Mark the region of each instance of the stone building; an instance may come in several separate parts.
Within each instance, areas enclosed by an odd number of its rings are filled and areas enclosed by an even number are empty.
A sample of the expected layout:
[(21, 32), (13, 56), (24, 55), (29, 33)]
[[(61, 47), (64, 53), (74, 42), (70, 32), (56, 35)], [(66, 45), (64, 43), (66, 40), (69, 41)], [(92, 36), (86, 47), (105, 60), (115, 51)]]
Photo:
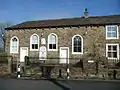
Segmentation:
[[(99, 16), (88, 16), (88, 12), (86, 10), (85, 15), (86, 16), (74, 18), (69, 18), (50, 20), (49, 20), (27, 21), (16, 25), (6, 28), (5, 35), (6, 40), (5, 43), (5, 51), (7, 52), (14, 57), (17, 57), (17, 61), (24, 62), (24, 58), (25, 56), (34, 57), (40, 57), (37, 59), (41, 60), (45, 60), (46, 63), (53, 64), (65, 64), (67, 63), (72, 64), (70, 63), (75, 64), (85, 57), (87, 57), (87, 53), (88, 54), (92, 55), (91, 56), (96, 53), (97, 57), (107, 57), (110, 62), (115, 59), (119, 60), (119, 56), (120, 31), (119, 32), (120, 26), (120, 15)], [(93, 62), (89, 57), (88, 62)], [(49, 59), (52, 58), (54, 59)]]

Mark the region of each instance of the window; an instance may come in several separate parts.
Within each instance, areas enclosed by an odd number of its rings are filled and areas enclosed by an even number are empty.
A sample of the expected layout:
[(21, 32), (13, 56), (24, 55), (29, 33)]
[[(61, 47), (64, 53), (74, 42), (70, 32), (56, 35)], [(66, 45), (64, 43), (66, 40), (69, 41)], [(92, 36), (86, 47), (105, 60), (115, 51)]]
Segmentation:
[(11, 38), (10, 45), (10, 53), (18, 53), (19, 45), (19, 41), (17, 37), (15, 36)]
[(119, 59), (119, 44), (106, 44), (106, 57), (108, 57), (108, 59)]
[(34, 51), (38, 51), (39, 47), (39, 36), (37, 34), (33, 34), (30, 39), (30, 50)]
[(106, 28), (106, 39), (119, 39), (118, 28), (118, 26), (116, 25), (107, 25)]
[(80, 35), (76, 35), (72, 37), (72, 54), (83, 54), (83, 39)]
[(57, 39), (57, 35), (53, 33), (51, 33), (48, 37), (48, 51), (57, 51), (57, 41), (58, 43)]

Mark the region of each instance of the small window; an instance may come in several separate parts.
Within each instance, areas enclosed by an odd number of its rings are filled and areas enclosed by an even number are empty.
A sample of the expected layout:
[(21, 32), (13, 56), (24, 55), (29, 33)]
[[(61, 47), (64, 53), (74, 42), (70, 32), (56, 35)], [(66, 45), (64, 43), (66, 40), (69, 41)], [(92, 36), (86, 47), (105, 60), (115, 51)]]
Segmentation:
[(118, 30), (118, 26), (116, 25), (107, 25), (106, 28), (106, 39), (119, 39), (119, 35), (118, 32), (119, 34)]
[(74, 37), (73, 35), (72, 42), (72, 53), (75, 54), (83, 54), (83, 38), (79, 35), (75, 35)]
[(109, 59), (119, 59), (119, 45), (117, 44), (106, 44), (106, 55), (108, 58)]
[(52, 33), (48, 36), (48, 50), (51, 51), (56, 51), (57, 49), (57, 35)]
[(33, 50), (38, 50), (39, 48), (39, 36), (35, 34), (31, 36), (30, 41), (30, 49)]
[(16, 38), (15, 36), (11, 38), (11, 40), (10, 44), (11, 42), (10, 47), (10, 52), (13, 53), (18, 53), (19, 46), (19, 42), (17, 36)]

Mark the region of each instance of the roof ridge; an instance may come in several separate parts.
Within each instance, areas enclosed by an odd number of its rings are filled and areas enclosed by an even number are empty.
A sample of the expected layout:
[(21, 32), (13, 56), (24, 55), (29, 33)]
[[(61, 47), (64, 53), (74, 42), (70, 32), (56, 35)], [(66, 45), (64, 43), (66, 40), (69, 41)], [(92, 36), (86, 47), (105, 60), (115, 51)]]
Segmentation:
[[(82, 17), (72, 17), (74, 18), (70, 17), (68, 18), (64, 18), (52, 19), (47, 19), (35, 20), (26, 21), (22, 22), (23, 23), (31, 22), (35, 22), (42, 21), (40, 22), (45, 21), (49, 21), (60, 20), (64, 20), (73, 19), (84, 18), (84, 16), (80, 16)], [(87, 18), (93, 18), (106, 17), (116, 16), (120, 16), (120, 14), (116, 14), (112, 15), (108, 15), (98, 16), (90, 16)], [(21, 24), (21, 23), (20, 23), (20, 24)]]
[(51, 19), (42, 20), (28, 21), (23, 22), (19, 24), (15, 25), (12, 26), (7, 28), (8, 29), (23, 28), (35, 28), (42, 27), (40, 28), (47, 27), (59, 27), (64, 26), (79, 25), (96, 25), (111, 24), (117, 24), (119, 23), (120, 25), (120, 14), (116, 14), (118, 15), (113, 15), (99, 16), (90, 16), (87, 18), (83, 17), (85, 16), (80, 17), (68, 18)]
[[(70, 17), (68, 18), (64, 18), (52, 19), (47, 19), (43, 20), (45, 19), (41, 20), (32, 20), (35, 21), (49, 21), (54, 20), (52, 21), (56, 20), (60, 20), (71, 19), (84, 18), (84, 16), (80, 16), (82, 17), (72, 17), (74, 18)], [(98, 16), (90, 16), (87, 18), (96, 17), (105, 17), (116, 16), (120, 16), (120, 14), (116, 14), (112, 15), (108, 15)]]

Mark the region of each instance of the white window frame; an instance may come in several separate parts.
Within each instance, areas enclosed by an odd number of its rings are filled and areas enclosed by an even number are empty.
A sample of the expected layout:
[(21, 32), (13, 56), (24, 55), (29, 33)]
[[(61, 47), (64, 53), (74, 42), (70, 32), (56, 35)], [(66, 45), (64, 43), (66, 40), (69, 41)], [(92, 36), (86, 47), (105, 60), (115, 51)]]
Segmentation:
[[(106, 39), (119, 39), (119, 30), (117, 25), (106, 25)], [(117, 26), (117, 37), (108, 37), (107, 33), (108, 31), (108, 27), (114, 27)]]
[[(17, 36), (13, 36), (10, 41), (10, 53), (18, 53), (19, 51), (19, 40)], [(17, 39), (17, 51), (15, 52), (12, 51), (12, 42), (13, 44), (12, 39), (15, 38)]]
[[(32, 34), (30, 37), (30, 51), (39, 51), (39, 36), (36, 34)], [(38, 49), (32, 49), (32, 36), (34, 36), (34, 35), (38, 37)]]
[[(72, 54), (83, 54), (83, 41), (83, 37), (81, 35), (77, 34), (76, 36), (75, 34), (72, 38)], [(74, 52), (74, 37), (75, 37), (78, 36), (81, 38), (82, 50), (81, 48), (82, 51), (80, 52)]]
[[(106, 57), (109, 59), (119, 59), (119, 44), (106, 44)], [(108, 57), (108, 46), (110, 45), (113, 46), (111, 45), (116, 45), (117, 47), (117, 58), (112, 58)]]
[[(48, 36), (48, 44), (47, 48), (48, 46), (48, 51), (58, 51), (58, 38), (56, 34), (54, 33), (50, 33)], [(49, 42), (50, 35), (55, 35), (56, 39), (56, 49), (49, 49), (49, 45), (50, 41)]]

